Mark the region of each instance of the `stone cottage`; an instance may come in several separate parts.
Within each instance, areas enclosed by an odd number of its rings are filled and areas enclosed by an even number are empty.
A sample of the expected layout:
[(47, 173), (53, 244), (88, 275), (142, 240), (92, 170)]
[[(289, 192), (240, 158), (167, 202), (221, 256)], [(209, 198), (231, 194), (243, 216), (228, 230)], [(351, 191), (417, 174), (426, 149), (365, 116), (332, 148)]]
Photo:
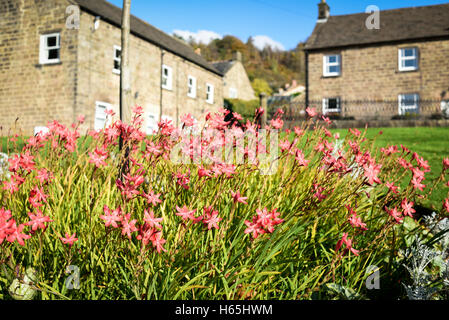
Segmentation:
[[(67, 125), (74, 123), (79, 115), (86, 115), (85, 128), (100, 129), (105, 125), (105, 110), (112, 109), (118, 114), (119, 103), (121, 40), (121, 9), (103, 0), (0, 0), (0, 124), (4, 130), (12, 127), (18, 117), (18, 127), (22, 128), (24, 134), (32, 134), (37, 127), (45, 126), (47, 122), (56, 119)], [(132, 104), (143, 106), (145, 113), (145, 129), (149, 134), (155, 129), (160, 118), (172, 119), (176, 125), (181, 115), (189, 111), (195, 118), (207, 111), (214, 111), (223, 106), (223, 74), (194, 52), (192, 48), (132, 15), (131, 22), (130, 57)]]
[(218, 70), (224, 74), (223, 93), (224, 98), (229, 99), (238, 99), (246, 101), (257, 99), (246, 71), (242, 61), (242, 56), (241, 52), (235, 52), (232, 60), (213, 62), (212, 65)]
[(367, 13), (330, 16), (330, 6), (323, 0), (319, 5), (319, 17), (314, 30), (305, 45), (306, 61), (306, 104), (316, 107), (326, 113), (363, 118), (390, 118), (418, 114), (429, 116), (440, 113), (449, 100), (449, 4), (376, 11), (375, 8), (368, 8)]

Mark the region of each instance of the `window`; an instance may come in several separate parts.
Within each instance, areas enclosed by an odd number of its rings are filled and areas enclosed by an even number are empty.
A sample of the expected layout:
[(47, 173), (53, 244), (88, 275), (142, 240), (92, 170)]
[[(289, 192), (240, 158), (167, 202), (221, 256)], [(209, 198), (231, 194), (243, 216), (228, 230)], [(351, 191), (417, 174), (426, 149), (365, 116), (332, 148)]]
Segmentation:
[(95, 116), (94, 127), (95, 130), (100, 130), (104, 129), (107, 124), (107, 116), (106, 111), (112, 109), (111, 105), (107, 103), (97, 101), (96, 104)]
[(51, 34), (41, 35), (40, 40), (40, 56), (39, 58), (40, 64), (45, 64), (60, 63), (60, 34), (58, 33)]
[(188, 79), (188, 91), (187, 95), (192, 98), (196, 98), (196, 86), (197, 88), (196, 82), (197, 82), (195, 77), (191, 76), (189, 76)]
[(418, 68), (418, 49), (416, 48), (400, 48), (399, 51), (399, 71), (410, 71), (417, 70)]
[(327, 77), (334, 76), (339, 76), (341, 73), (341, 56), (339, 55), (325, 55), (323, 58), (323, 76)]
[(323, 114), (332, 113), (340, 113), (341, 111), (341, 107), (340, 98), (327, 98), (323, 99)]
[(169, 67), (165, 65), (163, 65), (162, 68), (162, 88), (169, 90), (172, 90), (172, 68)]
[(403, 95), (399, 95), (399, 115), (404, 115), (408, 113), (419, 113), (419, 101), (420, 99), (419, 94), (401, 94)]
[(214, 86), (210, 84), (206, 84), (206, 89), (207, 87), (206, 94), (206, 102), (213, 104), (214, 102)]
[(158, 115), (151, 113), (149, 113), (147, 119), (147, 134), (150, 135), (155, 134), (158, 130)]
[(449, 100), (442, 100), (441, 103), (441, 110), (443, 114), (445, 117), (449, 117)]
[(238, 95), (238, 92), (236, 88), (230, 88), (229, 91), (229, 97), (232, 99), (237, 99)]
[(117, 74), (120, 74), (121, 70), (121, 47), (117, 46), (114, 46), (114, 53), (113, 68), (113, 72)]

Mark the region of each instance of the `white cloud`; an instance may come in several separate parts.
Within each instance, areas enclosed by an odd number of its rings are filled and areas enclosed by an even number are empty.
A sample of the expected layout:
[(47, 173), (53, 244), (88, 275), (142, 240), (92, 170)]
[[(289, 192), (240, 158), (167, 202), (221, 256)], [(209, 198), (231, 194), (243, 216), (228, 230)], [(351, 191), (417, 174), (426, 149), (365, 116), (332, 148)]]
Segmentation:
[(262, 50), (267, 46), (271, 47), (274, 51), (275, 50), (285, 51), (285, 47), (279, 42), (278, 42), (267, 36), (263, 35), (260, 35), (252, 37), (254, 46), (260, 50)]
[(216, 39), (221, 39), (224, 37), (223, 36), (215, 32), (206, 30), (199, 30), (197, 33), (186, 30), (174, 30), (172, 33), (181, 37), (185, 40), (188, 41), (192, 38), (198, 43), (208, 44), (212, 41)]

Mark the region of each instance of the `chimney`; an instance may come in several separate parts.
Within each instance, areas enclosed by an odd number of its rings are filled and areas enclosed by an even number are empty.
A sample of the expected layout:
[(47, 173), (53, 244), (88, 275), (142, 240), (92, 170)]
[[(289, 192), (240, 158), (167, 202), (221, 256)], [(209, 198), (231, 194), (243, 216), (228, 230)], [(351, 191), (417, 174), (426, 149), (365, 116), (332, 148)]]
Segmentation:
[(240, 51), (235, 51), (233, 54), (233, 61), (237, 61), (241, 62), (243, 61), (242, 54)]
[(197, 48), (196, 50), (195, 48), (195, 52), (196, 54), (201, 56), (201, 48)]
[(319, 9), (318, 22), (326, 22), (330, 15), (330, 8), (328, 4), (327, 5), (326, 0), (321, 0), (321, 3), (318, 4)]

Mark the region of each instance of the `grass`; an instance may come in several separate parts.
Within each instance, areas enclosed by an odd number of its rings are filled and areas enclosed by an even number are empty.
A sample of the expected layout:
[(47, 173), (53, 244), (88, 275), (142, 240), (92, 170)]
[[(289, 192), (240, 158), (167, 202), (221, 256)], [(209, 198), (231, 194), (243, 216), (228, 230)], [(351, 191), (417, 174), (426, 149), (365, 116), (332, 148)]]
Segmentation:
[[(412, 128), (369, 128), (367, 131), (367, 139), (375, 138), (375, 147), (379, 149), (391, 145), (396, 145), (400, 146), (402, 144), (414, 152), (416, 152), (426, 160), (428, 161), (431, 168), (431, 172), (427, 174), (426, 180), (430, 180), (438, 177), (442, 169), (442, 159), (449, 156), (449, 127), (414, 127)], [(440, 210), (442, 205), (442, 201), (447, 195), (447, 187), (445, 188), (443, 183), (439, 183), (428, 199), (423, 201), (421, 205), (433, 210)], [(336, 129), (331, 132), (340, 134), (343, 139), (349, 131), (346, 129)], [(379, 136), (379, 131), (383, 132)]]

